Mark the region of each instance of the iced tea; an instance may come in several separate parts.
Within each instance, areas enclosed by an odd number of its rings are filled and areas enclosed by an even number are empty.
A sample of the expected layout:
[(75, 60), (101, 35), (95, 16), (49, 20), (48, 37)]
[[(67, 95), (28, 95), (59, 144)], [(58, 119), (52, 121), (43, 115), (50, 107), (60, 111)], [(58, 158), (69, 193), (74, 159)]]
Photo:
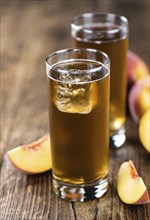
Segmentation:
[[(104, 19), (106, 14), (102, 14), (103, 18), (102, 22), (99, 21), (99, 14), (87, 14), (87, 17), (81, 19), (80, 17), (73, 20), (80, 19), (79, 24), (72, 24), (72, 28), (73, 46), (77, 47), (88, 48), (92, 48), (103, 51), (109, 56), (110, 60), (110, 121), (109, 125), (110, 129), (110, 135), (112, 135), (124, 127), (126, 116), (125, 108), (126, 98), (126, 61), (127, 57), (128, 37), (126, 32), (125, 34), (125, 27), (121, 27), (115, 24), (111, 20), (111, 16), (113, 17), (115, 15), (111, 15), (107, 22)], [(95, 16), (93, 19), (89, 16)], [(78, 27), (78, 29), (75, 28)]]
[[(52, 70), (48, 79), (49, 89), (49, 111), (52, 154), (53, 168), (53, 174), (56, 179), (69, 183), (82, 184), (95, 181), (106, 176), (108, 169), (108, 112), (109, 108), (108, 104), (109, 94), (108, 90), (109, 84), (109, 78), (107, 70), (104, 69), (95, 75), (91, 76), (85, 72), (89, 68), (95, 68), (99, 66), (96, 62), (88, 61), (74, 61), (73, 62), (61, 63), (55, 65), (55, 70)], [(69, 72), (61, 75), (57, 79), (57, 68), (62, 70), (63, 68)]]
[[(109, 144), (109, 78), (109, 60), (106, 54), (88, 49), (70, 49), (69, 51), (71, 54), (69, 58), (67, 56), (67, 51), (59, 51), (56, 60), (55, 54), (49, 57), (47, 63), (48, 89), (49, 117), (52, 160), (53, 185), (56, 193), (61, 195), (62, 198), (72, 198), (71, 201), (83, 201), (88, 199), (97, 198), (106, 192), (108, 184), (107, 178), (108, 166)], [(97, 55), (103, 56), (107, 59), (106, 63), (102, 60), (102, 62), (96, 61)]]

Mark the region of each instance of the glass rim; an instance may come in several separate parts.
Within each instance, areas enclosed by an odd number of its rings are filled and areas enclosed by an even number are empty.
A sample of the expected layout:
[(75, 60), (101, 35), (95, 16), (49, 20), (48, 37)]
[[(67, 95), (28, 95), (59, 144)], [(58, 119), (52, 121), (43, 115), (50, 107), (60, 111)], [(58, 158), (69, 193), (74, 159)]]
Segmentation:
[[(119, 25), (118, 29), (117, 27), (116, 29), (118, 30), (121, 26), (128, 27), (129, 21), (128, 23), (128, 19), (124, 16), (118, 14), (103, 12), (88, 12), (90, 13), (85, 13), (75, 16), (71, 21), (71, 27), (77, 30), (80, 30), (81, 29), (80, 25), (75, 24), (75, 20), (76, 21), (82, 18), (89, 18), (93, 16), (95, 16), (96, 18), (96, 16), (100, 17), (107, 18), (107, 17), (112, 19), (116, 18), (121, 20), (119, 21), (123, 21), (124, 23), (124, 25)], [(110, 32), (114, 33), (114, 29), (110, 29), (108, 30), (101, 30), (102, 33), (106, 33), (107, 32), (112, 33)], [(94, 32), (84, 27), (84, 29), (83, 27), (84, 31), (88, 33), (90, 33)], [(97, 22), (92, 22), (95, 23), (99, 23)]]
[[(97, 67), (89, 69), (86, 70), (87, 73), (92, 73), (98, 71), (100, 71), (102, 67), (106, 66), (105, 67), (109, 70), (110, 66), (110, 60), (108, 56), (105, 52), (99, 50), (88, 48), (66, 48), (68, 49), (63, 49), (56, 51), (51, 54), (49, 54), (46, 58), (45, 64), (46, 62), (46, 64), (49, 68), (49, 70), (55, 70), (60, 73), (68, 73), (68, 70), (64, 70), (56, 68), (54, 64), (52, 65), (47, 61), (52, 58), (53, 58), (53, 57), (62, 53), (69, 52), (71, 52), (76, 51), (74, 52), (83, 51), (92, 52), (97, 53), (104, 57), (106, 59), (105, 62), (101, 61), (103, 62), (96, 61), (98, 60), (93, 60), (89, 58), (87, 60), (91, 60), (101, 64), (99, 67)], [(76, 60), (83, 60), (81, 59), (83, 58), (71, 58), (67, 59), (67, 58), (61, 61), (56, 62), (55, 64), (57, 64), (62, 63), (60, 62), (67, 60), (65, 61)], [(84, 60), (85, 60), (87, 59), (83, 59)]]

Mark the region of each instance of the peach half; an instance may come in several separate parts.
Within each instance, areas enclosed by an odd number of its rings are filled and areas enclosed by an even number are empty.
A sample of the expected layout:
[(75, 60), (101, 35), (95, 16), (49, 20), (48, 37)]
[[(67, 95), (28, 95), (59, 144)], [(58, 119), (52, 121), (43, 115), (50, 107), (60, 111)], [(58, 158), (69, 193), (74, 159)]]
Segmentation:
[(15, 148), (7, 152), (6, 156), (10, 162), (13, 166), (16, 169), (29, 174), (36, 174), (44, 172), (49, 170), (50, 168), (51, 170), (51, 162), (50, 143), (50, 139), (49, 135), (46, 135), (32, 143), (27, 145), (23, 145)]
[(117, 191), (120, 198), (124, 203), (129, 204), (136, 204), (134, 205), (146, 204), (150, 202), (148, 191), (142, 179), (138, 174), (132, 161), (130, 159), (130, 161), (122, 163), (119, 170), (117, 180)]
[(145, 62), (137, 55), (134, 53), (130, 51), (128, 51), (127, 60), (127, 71), (128, 85), (130, 89), (132, 85), (138, 81), (146, 77), (149, 73), (149, 69)]
[(133, 119), (136, 123), (139, 123), (139, 121), (142, 116), (149, 107), (150, 109), (150, 75), (137, 82), (131, 89), (129, 95), (128, 99), (129, 97), (128, 103), (129, 101), (129, 107), (130, 113)]
[(146, 150), (150, 153), (150, 109), (148, 109), (144, 114), (141, 119), (139, 125), (139, 137), (141, 142)]

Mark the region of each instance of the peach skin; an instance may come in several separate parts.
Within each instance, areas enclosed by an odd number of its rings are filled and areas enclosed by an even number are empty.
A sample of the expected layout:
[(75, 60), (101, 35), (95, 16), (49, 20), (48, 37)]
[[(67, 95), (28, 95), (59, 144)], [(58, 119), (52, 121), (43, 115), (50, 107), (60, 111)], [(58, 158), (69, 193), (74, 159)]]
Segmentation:
[(150, 107), (144, 114), (141, 119), (139, 125), (139, 137), (142, 144), (147, 151), (148, 152), (150, 153)]
[(150, 109), (150, 75), (139, 81), (131, 88), (128, 99), (129, 106), (129, 110), (131, 115), (133, 119), (136, 123), (139, 123), (139, 121), (142, 116), (149, 107)]
[(137, 55), (134, 53), (130, 51), (128, 51), (127, 60), (127, 71), (128, 85), (129, 89), (131, 88), (133, 84), (134, 84), (140, 80), (146, 77), (149, 73), (149, 69), (145, 62)]

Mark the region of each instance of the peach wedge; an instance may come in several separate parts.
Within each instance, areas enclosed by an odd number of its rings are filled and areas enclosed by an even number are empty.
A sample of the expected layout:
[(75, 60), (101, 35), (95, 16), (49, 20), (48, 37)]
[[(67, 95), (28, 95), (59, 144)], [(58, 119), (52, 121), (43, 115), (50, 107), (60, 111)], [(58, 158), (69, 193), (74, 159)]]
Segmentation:
[(150, 153), (150, 109), (148, 109), (144, 114), (141, 119), (139, 125), (139, 137), (141, 142), (146, 150)]
[(129, 204), (138, 205), (142, 204), (146, 204), (150, 202), (148, 191), (142, 179), (138, 174), (136, 170), (132, 161), (128, 161), (121, 164), (118, 174), (117, 183), (117, 188), (118, 194), (120, 198), (124, 203)]
[(27, 145), (23, 145), (15, 148), (7, 152), (6, 156), (13, 166), (16, 169), (29, 174), (36, 174), (44, 172), (49, 170), (50, 168), (51, 170), (51, 163), (50, 144), (50, 140), (49, 135), (46, 135), (32, 143)]

